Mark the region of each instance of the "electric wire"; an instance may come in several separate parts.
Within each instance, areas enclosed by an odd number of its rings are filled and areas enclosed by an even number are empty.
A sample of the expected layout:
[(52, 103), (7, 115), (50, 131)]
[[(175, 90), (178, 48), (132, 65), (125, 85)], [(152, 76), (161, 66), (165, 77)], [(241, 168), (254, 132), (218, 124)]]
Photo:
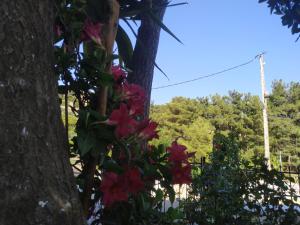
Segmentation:
[(220, 71), (216, 72), (201, 76), (197, 77), (193, 79), (183, 81), (176, 83), (160, 86), (152, 88), (153, 89), (162, 89), (164, 88), (176, 86), (192, 82), (207, 78), (213, 77), (223, 73), (237, 69), (241, 67), (243, 67), (251, 63), (256, 60), (257, 56), (255, 56), (255, 57), (250, 60), (249, 60), (245, 62), (232, 67), (227, 68)]

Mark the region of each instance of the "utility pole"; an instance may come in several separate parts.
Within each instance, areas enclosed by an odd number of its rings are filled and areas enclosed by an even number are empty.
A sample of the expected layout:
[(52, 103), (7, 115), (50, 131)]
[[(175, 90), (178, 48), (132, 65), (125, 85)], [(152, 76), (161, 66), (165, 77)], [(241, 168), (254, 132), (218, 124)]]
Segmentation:
[(264, 68), (264, 63), (265, 65), (264, 58), (264, 53), (263, 53), (259, 55), (260, 67), (260, 75), (261, 81), (262, 95), (261, 99), (263, 104), (263, 119), (264, 137), (264, 155), (267, 162), (268, 169), (271, 169), (270, 155), (269, 140), (268, 122), (267, 107), (267, 99), (268, 97), (266, 93), (265, 87)]

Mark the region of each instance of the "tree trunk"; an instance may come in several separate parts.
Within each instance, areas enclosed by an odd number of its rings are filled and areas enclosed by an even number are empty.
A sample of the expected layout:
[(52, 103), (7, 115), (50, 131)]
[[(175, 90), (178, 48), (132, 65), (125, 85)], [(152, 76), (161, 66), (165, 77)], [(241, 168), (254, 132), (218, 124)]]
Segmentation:
[[(129, 74), (128, 78), (129, 82), (137, 84), (141, 86), (145, 89), (147, 97), (145, 107), (145, 117), (149, 116), (150, 101), (153, 76), (154, 72), (154, 63), (156, 58), (159, 42), (160, 31), (161, 29), (159, 25), (145, 12), (141, 17), (141, 24), (138, 31), (138, 35), (136, 45), (134, 49), (132, 61), (131, 68), (133, 72)], [(159, 7), (155, 12), (156, 16), (162, 21), (167, 7)], [(152, 6), (160, 6), (166, 4), (167, 0), (152, 0)]]
[(59, 104), (57, 90), (57, 81), (53, 69), (53, 6), (53, 0), (45, 0), (41, 1), (35, 0), (1, 0), (0, 7), (0, 135), (0, 225), (80, 225), (84, 224), (72, 170), (69, 162), (66, 144), (66, 137), (60, 116)]

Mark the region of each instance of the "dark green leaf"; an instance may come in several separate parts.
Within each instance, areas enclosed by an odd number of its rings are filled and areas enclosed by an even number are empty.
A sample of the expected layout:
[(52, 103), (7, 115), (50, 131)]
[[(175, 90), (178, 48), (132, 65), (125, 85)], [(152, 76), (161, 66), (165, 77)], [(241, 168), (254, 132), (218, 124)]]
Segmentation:
[(168, 186), (166, 187), (169, 198), (171, 203), (173, 203), (175, 200), (175, 192), (172, 186)]
[(104, 161), (103, 164), (104, 169), (106, 169), (108, 171), (117, 173), (121, 173), (125, 170), (120, 166), (113, 160), (106, 160), (108, 161)]
[[(134, 35), (137, 40), (138, 40), (138, 37), (136, 33), (129, 22), (127, 21), (129, 20), (124, 19), (124, 21), (130, 29)], [(169, 79), (166, 73), (159, 67), (155, 61), (153, 61), (154, 66), (161, 72), (162, 72), (165, 77), (169, 80)], [(143, 50), (146, 48), (144, 44), (140, 41), (136, 44), (140, 44)]]
[(83, 156), (93, 149), (93, 147), (95, 147), (97, 142), (95, 138), (92, 136), (88, 134), (87, 135), (83, 135), (81, 132), (80, 136), (79, 134), (77, 140), (78, 142), (78, 146), (80, 153), (81, 156)]
[(100, 83), (104, 86), (112, 86), (114, 82), (114, 79), (112, 75), (107, 73), (102, 72), (100, 76)]
[(169, 34), (180, 43), (183, 44), (180, 39), (176, 37), (166, 25), (151, 11), (148, 12), (152, 19), (164, 30)]
[(124, 62), (126, 67), (129, 67), (130, 63), (132, 58), (133, 50), (132, 44), (130, 39), (123, 28), (119, 25), (117, 34), (116, 39), (117, 44), (118, 46), (118, 50), (119, 54)]

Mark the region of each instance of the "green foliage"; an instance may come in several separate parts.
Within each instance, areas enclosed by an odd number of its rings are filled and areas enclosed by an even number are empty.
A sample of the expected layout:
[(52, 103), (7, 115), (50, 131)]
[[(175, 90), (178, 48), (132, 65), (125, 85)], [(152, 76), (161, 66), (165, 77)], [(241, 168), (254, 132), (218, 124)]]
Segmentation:
[[(194, 99), (188, 99), (181, 97), (176, 97), (169, 104), (151, 107), (151, 117), (160, 124), (160, 130), (159, 135), (161, 139), (153, 141), (153, 144), (163, 143), (167, 145), (174, 139), (180, 138), (179, 141), (183, 141), (184, 143), (189, 143), (190, 146), (194, 146), (187, 141), (184, 141), (186, 139), (190, 139), (192, 138), (195, 142), (195, 138), (189, 134), (184, 133), (187, 131), (190, 132), (197, 127), (197, 122), (193, 123), (199, 116), (204, 109), (198, 101)], [(207, 131), (202, 132), (204, 133), (199, 133), (197, 138), (201, 137), (200, 138), (199, 142), (204, 143), (209, 135)], [(193, 151), (199, 149), (189, 149)], [(210, 127), (210, 124), (207, 124), (207, 127)]]
[(238, 134), (243, 146), (242, 150), (247, 151), (258, 152), (262, 150), (262, 134), (260, 104), (258, 97), (247, 94), (244, 95), (236, 92), (230, 92), (229, 96), (223, 96), (215, 95), (208, 98), (188, 99), (181, 97), (176, 97), (168, 104), (156, 106), (152, 106), (151, 111), (151, 116), (160, 123), (160, 138), (157, 142), (169, 143), (172, 138), (180, 138), (179, 141), (191, 147), (190, 151), (196, 151), (198, 160), (200, 156), (205, 156), (212, 150), (212, 137), (215, 130), (225, 135), (231, 132)]
[(283, 174), (273, 170), (268, 170), (265, 161), (259, 157), (255, 157), (250, 160), (245, 160), (240, 157), (240, 145), (234, 136), (230, 134), (229, 137), (217, 134), (214, 141), (215, 149), (210, 155), (210, 163), (205, 165), (200, 173), (194, 179), (190, 196), (182, 205), (191, 224), (195, 223), (198, 224), (230, 225), (237, 224), (249, 225), (264, 224), (296, 224), (296, 219), (300, 214), (294, 209), (297, 205), (292, 201), (297, 199), (294, 190), (288, 189), (288, 181)]
[(286, 1), (280, 0), (259, 0), (259, 3), (267, 2), (269, 8), (270, 8), (271, 13), (273, 13), (281, 16), (282, 24), (284, 26), (286, 26), (291, 29), (292, 34), (295, 34), (300, 33), (300, 26), (299, 28), (300, 20), (300, 2), (297, 0), (284, 0)]
[(183, 137), (179, 139), (179, 142), (184, 145), (193, 152), (194, 149), (198, 151), (196, 151), (196, 159), (200, 159), (202, 157), (207, 155), (211, 151), (214, 132), (214, 128), (209, 121), (201, 117), (199, 117), (191, 124), (187, 126), (183, 126)]
[[(155, 140), (152, 144), (156, 145), (159, 143), (169, 144), (173, 138), (179, 138), (179, 142), (183, 143), (189, 147), (190, 151), (196, 151), (198, 160), (200, 156), (206, 156), (212, 149), (212, 137), (216, 131), (226, 136), (230, 133), (234, 133), (238, 137), (242, 157), (249, 160), (255, 155), (263, 155), (263, 137), (262, 106), (259, 97), (232, 91), (226, 96), (214, 95), (210, 97), (194, 99), (190, 99), (182, 97), (174, 97), (171, 102), (163, 105), (152, 105), (151, 110), (151, 117), (160, 123), (160, 127), (159, 140)], [(289, 164), (293, 167), (292, 170), (296, 170), (300, 163), (299, 159), (300, 149), (300, 83), (294, 82), (287, 85), (282, 81), (274, 81), (272, 91), (268, 102), (270, 145), (272, 160), (272, 165), (279, 169), (279, 157), (281, 152), (283, 164), (282, 165), (285, 170)]]
[(273, 91), (271, 95), (270, 94), (269, 109), (270, 133), (271, 151), (275, 154), (278, 159), (281, 152), (283, 163), (283, 167), (287, 167), (290, 163), (295, 171), (300, 164), (299, 156), (300, 150), (300, 125), (299, 121), (300, 115), (300, 84), (292, 82), (288, 86), (282, 81), (281, 80), (273, 82)]

